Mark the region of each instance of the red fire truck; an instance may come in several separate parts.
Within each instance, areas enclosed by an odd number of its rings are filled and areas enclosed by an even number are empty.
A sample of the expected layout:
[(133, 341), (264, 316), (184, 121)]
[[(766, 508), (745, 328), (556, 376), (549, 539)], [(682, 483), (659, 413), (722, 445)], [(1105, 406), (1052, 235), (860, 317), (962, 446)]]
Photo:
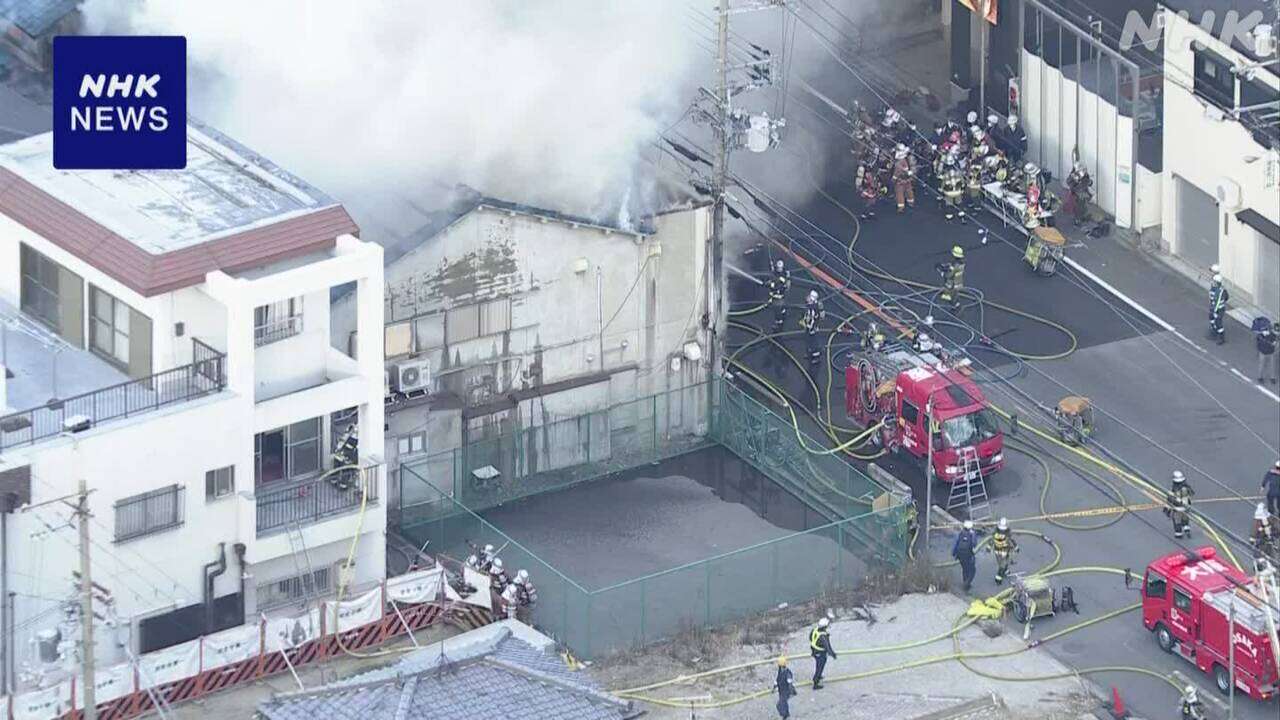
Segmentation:
[[(1213, 548), (1206, 547), (1194, 552), (1172, 554), (1152, 562), (1146, 569), (1141, 594), (1144, 627), (1153, 632), (1160, 649), (1179, 655), (1213, 677), (1218, 689), (1225, 694), (1230, 691), (1230, 667), (1234, 661), (1236, 687), (1257, 700), (1268, 700), (1275, 697), (1279, 688), (1277, 658), (1280, 654), (1275, 634), (1278, 613), (1267, 605), (1277, 602), (1273, 591), (1261, 586), (1270, 580), (1251, 578), (1218, 559)], [(1235, 650), (1233, 659), (1228, 638), (1233, 638)]]
[(966, 467), (975, 463), (984, 477), (1004, 467), (1002, 428), (979, 387), (961, 371), (969, 361), (950, 364), (932, 354), (901, 351), (854, 354), (846, 373), (845, 398), (848, 417), (866, 427), (884, 420), (878, 442), (894, 453), (904, 451), (921, 460), (930, 457), (926, 429), (930, 413), (939, 432), (934, 432), (932, 456), (934, 476), (952, 484), (966, 477)]

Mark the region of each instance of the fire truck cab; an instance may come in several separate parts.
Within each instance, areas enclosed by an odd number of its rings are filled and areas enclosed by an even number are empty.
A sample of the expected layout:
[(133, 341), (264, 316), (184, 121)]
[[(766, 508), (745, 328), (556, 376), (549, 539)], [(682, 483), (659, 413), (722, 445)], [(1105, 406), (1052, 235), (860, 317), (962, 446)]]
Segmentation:
[[(1218, 559), (1214, 548), (1204, 547), (1193, 553), (1176, 553), (1156, 560), (1147, 567), (1140, 592), (1144, 627), (1153, 632), (1160, 649), (1181, 656), (1212, 677), (1223, 694), (1230, 692), (1232, 662), (1235, 668), (1234, 679), (1237, 689), (1258, 700), (1271, 700), (1279, 690), (1275, 628), (1277, 613), (1262, 600), (1267, 594), (1257, 581)], [(1234, 641), (1234, 656), (1230, 650)]]
[(972, 447), (981, 473), (984, 477), (1003, 468), (1003, 431), (980, 388), (961, 371), (968, 360), (952, 365), (932, 355), (898, 351), (855, 356), (846, 370), (846, 411), (851, 418), (865, 426), (884, 421), (878, 441), (893, 452), (904, 451), (921, 460), (929, 457), (928, 420), (931, 413), (934, 422), (932, 462), (934, 476), (949, 484), (961, 480), (966, 474), (965, 452)]

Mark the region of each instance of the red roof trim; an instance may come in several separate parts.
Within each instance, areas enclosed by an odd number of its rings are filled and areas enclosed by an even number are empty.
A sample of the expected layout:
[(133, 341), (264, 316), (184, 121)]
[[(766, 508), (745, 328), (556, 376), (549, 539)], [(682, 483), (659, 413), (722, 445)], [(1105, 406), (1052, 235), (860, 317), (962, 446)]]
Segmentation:
[(358, 235), (358, 228), (343, 206), (332, 206), (197, 245), (156, 255), (147, 252), (7, 169), (0, 167), (0, 212), (119, 281), (142, 296), (151, 296), (202, 283), (207, 273), (215, 270), (234, 271), (250, 268), (334, 247), (338, 236), (346, 234)]

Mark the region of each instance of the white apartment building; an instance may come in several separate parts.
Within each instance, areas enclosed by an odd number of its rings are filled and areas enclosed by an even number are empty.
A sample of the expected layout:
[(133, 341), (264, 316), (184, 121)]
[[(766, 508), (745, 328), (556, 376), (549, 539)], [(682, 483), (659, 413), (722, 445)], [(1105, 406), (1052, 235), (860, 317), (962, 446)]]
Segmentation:
[(1198, 14), (1186, 19), (1171, 11), (1164, 12), (1164, 126), (1163, 237), (1169, 251), (1206, 276), (1210, 266), (1217, 263), (1236, 300), (1251, 303), (1280, 319), (1280, 63), (1273, 54), (1269, 64), (1238, 36), (1228, 43), (1221, 38), (1222, 20), (1209, 33)]
[[(469, 193), (404, 238), (386, 244), (387, 459), (390, 468), (471, 443), (607, 408), (611, 405), (694, 385), (706, 379), (705, 258), (711, 227), (709, 206), (686, 202), (628, 227)], [(582, 453), (547, 441), (527, 464), (543, 468)], [(623, 430), (611, 417), (590, 430), (592, 452), (607, 453), (609, 433)], [(353, 336), (347, 307), (335, 314), (333, 345), (344, 346)], [(692, 418), (705, 412), (705, 398), (674, 410)]]
[[(52, 165), (49, 133), (0, 147), (0, 364), (0, 495), (8, 499), (3, 538), (5, 590), (14, 594), (6, 629), (13, 676), (40, 670), (42, 634), (58, 627), (78, 563), (76, 530), (69, 509), (57, 503), (24, 512), (19, 508), (75, 493), (80, 479), (89, 486), (92, 578), (101, 588), (95, 610), (109, 621), (99, 626), (98, 655), (103, 662), (169, 645), (279, 609), (296, 612), (300, 604), (335, 592), (354, 538), (358, 538), (350, 580), (357, 590), (385, 577), (383, 438), (383, 248), (356, 238), (357, 228), (344, 209), (321, 192), (210, 128), (192, 122), (188, 129), (188, 167), (178, 171), (58, 171)], [(360, 341), (351, 347), (330, 345), (330, 302), (345, 292)], [(347, 456), (334, 455), (352, 425), (357, 439)]]

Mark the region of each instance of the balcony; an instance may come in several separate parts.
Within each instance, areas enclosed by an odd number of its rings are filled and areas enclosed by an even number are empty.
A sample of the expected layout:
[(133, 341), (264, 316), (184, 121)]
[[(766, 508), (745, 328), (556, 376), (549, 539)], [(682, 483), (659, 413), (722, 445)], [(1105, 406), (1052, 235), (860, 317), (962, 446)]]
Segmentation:
[(287, 481), (259, 486), (256, 492), (256, 530), (259, 537), (279, 531), (294, 525), (304, 526), (316, 523), (327, 518), (358, 510), (365, 495), (370, 504), (378, 502), (382, 465), (376, 464), (358, 468), (352, 467), (329, 471), (318, 477), (293, 482)]
[[(41, 405), (0, 416), (0, 451), (35, 443), (70, 430), (76, 431), (85, 430), (116, 419), (131, 417), (219, 392), (224, 389), (226, 355), (193, 338), (193, 362), (142, 378), (124, 381), (64, 398), (56, 398)], [(86, 351), (76, 351), (66, 354), (78, 357)]]

